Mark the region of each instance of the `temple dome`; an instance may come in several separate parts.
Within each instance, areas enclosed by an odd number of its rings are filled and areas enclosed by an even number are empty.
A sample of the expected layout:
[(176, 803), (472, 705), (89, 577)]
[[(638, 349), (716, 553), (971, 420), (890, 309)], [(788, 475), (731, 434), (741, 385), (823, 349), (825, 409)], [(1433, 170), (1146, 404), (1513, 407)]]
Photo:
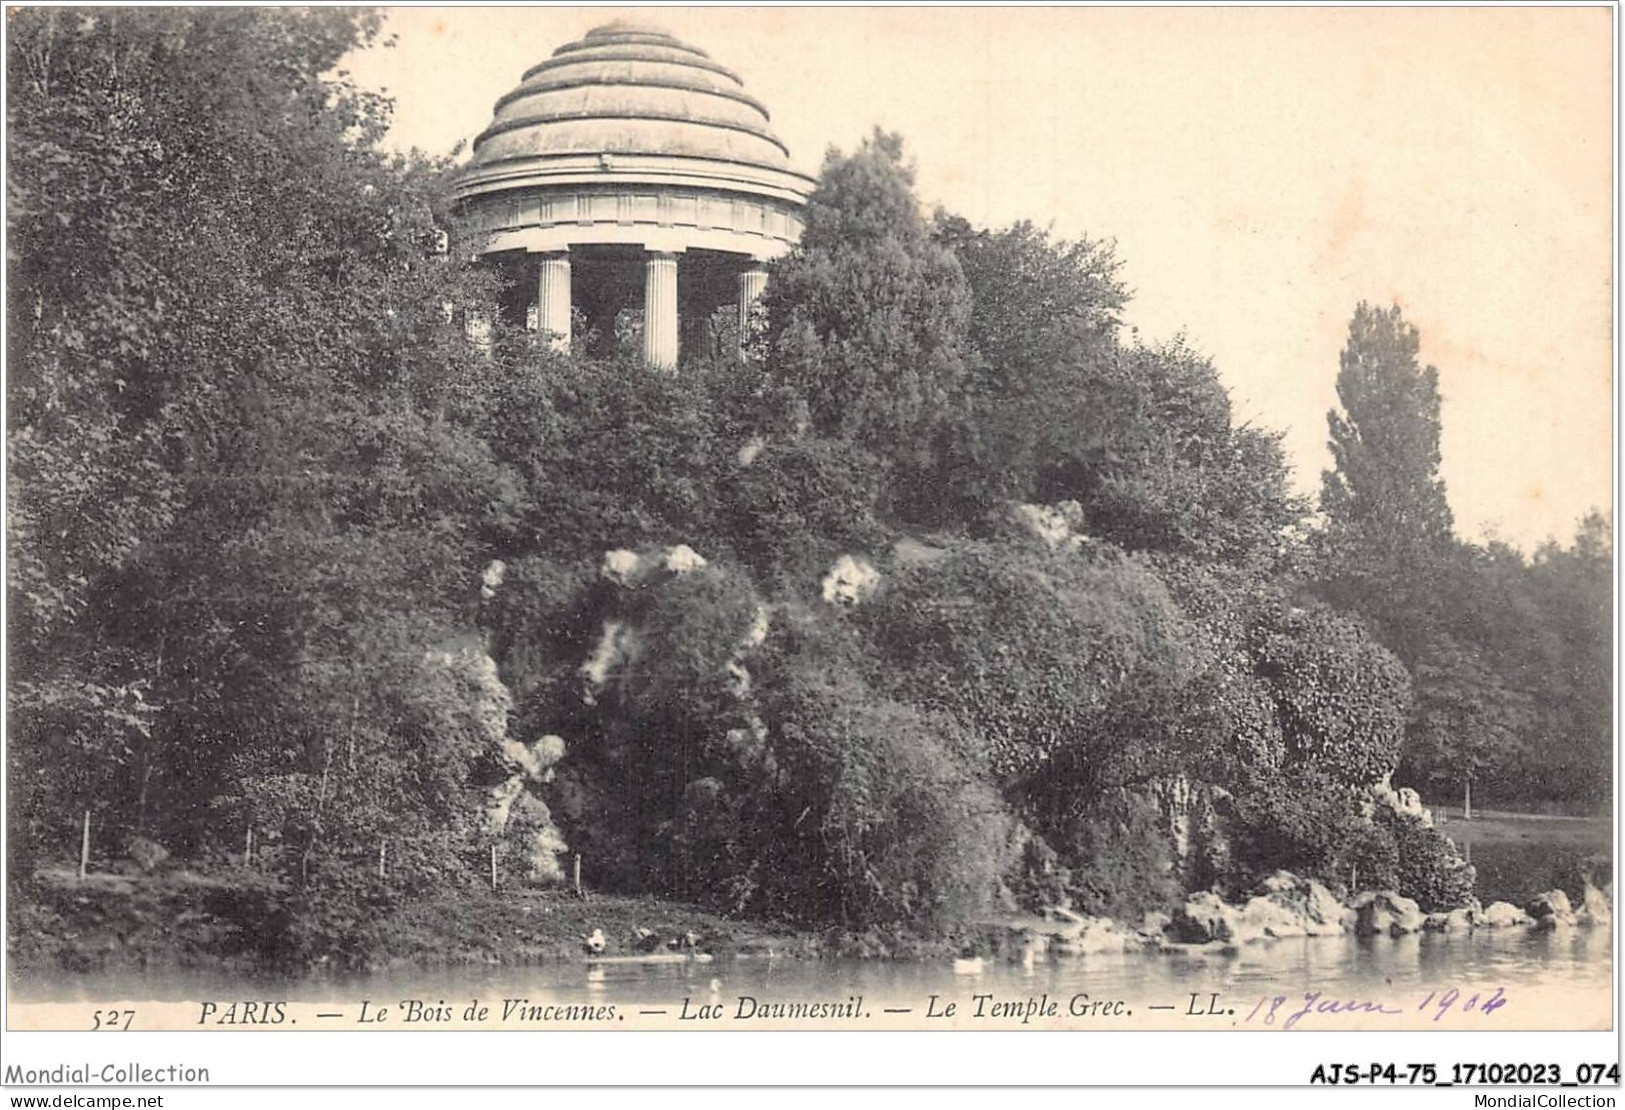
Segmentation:
[(702, 158), (774, 170), (790, 170), (788, 150), (772, 131), (767, 108), (746, 92), (739, 76), (698, 49), (655, 27), (617, 21), (591, 30), (582, 39), (558, 47), (549, 59), (527, 70), (518, 86), (497, 101), (492, 122), (473, 142), (472, 169), (527, 159), (575, 155), (649, 155)]
[(620, 245), (662, 251), (711, 250), (762, 259), (780, 256), (799, 239), (806, 200), (816, 182), (793, 168), (788, 150), (772, 129), (768, 109), (746, 91), (738, 74), (660, 28), (615, 21), (593, 29), (526, 71), (517, 87), (497, 100), (491, 122), (473, 141), (470, 160), (458, 178), (457, 196), (490, 253), (521, 250), (534, 253)]

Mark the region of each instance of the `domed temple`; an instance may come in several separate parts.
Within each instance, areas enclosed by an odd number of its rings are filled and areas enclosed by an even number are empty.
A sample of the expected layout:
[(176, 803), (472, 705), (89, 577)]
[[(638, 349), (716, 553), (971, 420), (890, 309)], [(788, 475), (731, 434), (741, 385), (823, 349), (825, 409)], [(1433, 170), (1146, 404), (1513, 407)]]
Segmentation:
[(742, 337), (750, 308), (766, 284), (765, 263), (789, 250), (799, 238), (812, 179), (792, 169), (787, 148), (772, 132), (766, 107), (746, 92), (739, 77), (701, 51), (655, 28), (615, 21), (557, 49), (496, 103), (492, 122), (473, 142), (471, 161), (458, 180), (457, 199), (482, 237), (482, 253), (497, 264), (522, 270), (527, 304), (506, 306), (513, 313), (524, 312), (555, 346), (568, 347), (577, 318), (599, 335), (614, 335), (617, 314), (627, 307), (643, 308), (643, 354), (650, 365), (670, 368), (722, 307), (736, 304)]

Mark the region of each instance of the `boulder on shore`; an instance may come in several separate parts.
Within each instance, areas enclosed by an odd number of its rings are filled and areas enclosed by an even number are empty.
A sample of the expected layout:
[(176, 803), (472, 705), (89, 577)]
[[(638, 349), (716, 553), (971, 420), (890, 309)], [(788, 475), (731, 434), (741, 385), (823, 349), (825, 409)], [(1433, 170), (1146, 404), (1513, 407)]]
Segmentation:
[(1393, 891), (1364, 891), (1355, 901), (1355, 932), (1361, 936), (1390, 935), (1397, 936), (1418, 931), (1423, 928), (1426, 918), (1416, 902)]
[(1599, 927), (1610, 927), (1612, 922), (1612, 905), (1609, 893), (1587, 881), (1585, 885), (1580, 908), (1576, 912), (1576, 922), (1583, 925)]
[(1528, 916), (1532, 918), (1536, 929), (1552, 929), (1575, 925), (1576, 917), (1567, 894), (1560, 889), (1554, 889), (1535, 896), (1525, 908)]
[(1168, 929), (1175, 940), (1184, 943), (1201, 944), (1216, 941), (1231, 941), (1236, 935), (1238, 911), (1224, 902), (1218, 895), (1210, 891), (1202, 891), (1191, 895), (1173, 916)]
[(1239, 943), (1269, 938), (1273, 939), (1307, 936), (1307, 930), (1300, 916), (1291, 908), (1266, 896), (1254, 896), (1241, 907), (1234, 921), (1234, 934), (1232, 939)]
[(1172, 915), (1161, 911), (1148, 911), (1143, 914), (1139, 931), (1142, 936), (1155, 941), (1161, 941), (1172, 921)]
[(1124, 931), (1115, 921), (1105, 918), (1085, 917), (1080, 925), (1070, 928), (1062, 935), (1052, 935), (1048, 950), (1059, 956), (1083, 956), (1107, 953), (1115, 953), (1140, 947), (1139, 939)]
[(1339, 935), (1347, 931), (1352, 913), (1320, 882), (1301, 878), (1285, 870), (1273, 873), (1262, 881), (1256, 889), (1261, 897), (1293, 917), (1296, 931), (1278, 932), (1271, 935), (1318, 936)]
[(1526, 926), (1532, 923), (1530, 916), (1516, 906), (1504, 901), (1497, 901), (1484, 908), (1478, 918), (1477, 925), (1488, 928), (1501, 928)]
[(1437, 912), (1428, 914), (1423, 927), (1429, 931), (1450, 932), (1455, 933), (1471, 931), (1475, 927), (1480, 912), (1475, 904), (1461, 907), (1444, 912)]

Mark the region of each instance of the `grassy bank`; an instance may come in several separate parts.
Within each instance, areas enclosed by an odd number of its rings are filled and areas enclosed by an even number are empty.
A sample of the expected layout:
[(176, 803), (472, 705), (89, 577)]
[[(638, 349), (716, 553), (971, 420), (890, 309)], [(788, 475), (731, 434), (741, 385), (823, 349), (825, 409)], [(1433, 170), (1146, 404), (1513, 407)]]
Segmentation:
[[(557, 889), (460, 889), (443, 895), (372, 902), (344, 913), (306, 911), (262, 873), (235, 867), (213, 872), (175, 869), (153, 874), (93, 874), (81, 880), (68, 865), (39, 871), (11, 897), (6, 939), (13, 969), (26, 973), (174, 967), (277, 968), (293, 974), (314, 967), (373, 969), (404, 965), (430, 966), (520, 964), (583, 958), (585, 938), (601, 932), (606, 957), (693, 949), (718, 954), (771, 951), (790, 958), (834, 954), (881, 958), (955, 955), (986, 940), (986, 932), (970, 925), (944, 935), (921, 936), (905, 931), (811, 931), (785, 923), (734, 919), (668, 898), (590, 893), (582, 897)], [(1479, 810), (1470, 821), (1456, 808), (1444, 811), (1443, 828), (1477, 868), (1477, 894), (1484, 903), (1503, 899), (1522, 906), (1538, 893), (1560, 887), (1577, 897), (1586, 871), (1600, 884), (1611, 872), (1613, 829), (1609, 819)]]
[(1477, 871), (1477, 893), (1485, 904), (1499, 899), (1522, 905), (1538, 893), (1561, 887), (1573, 896), (1578, 893), (1581, 877), (1588, 870), (1599, 885), (1612, 873), (1613, 823), (1606, 817), (1580, 817), (1500, 810), (1475, 810), (1471, 820), (1466, 820), (1460, 807), (1442, 807), (1445, 818), (1441, 828), (1469, 858)]
[(782, 924), (729, 919), (685, 903), (650, 897), (589, 893), (583, 897), (553, 889), (463, 890), (440, 897), (401, 899), (354, 917), (311, 915), (311, 920), (296, 920), (279, 892), (251, 873), (205, 874), (184, 869), (151, 876), (93, 874), (82, 880), (66, 868), (42, 871), (11, 899), (7, 939), (12, 968), (26, 972), (182, 966), (302, 969), (317, 966), (376, 968), (398, 965), (523, 964), (585, 956), (585, 938), (601, 931), (605, 955), (628, 955), (647, 951), (692, 948), (715, 953), (769, 951), (788, 956), (816, 955), (828, 944), (845, 948), (840, 942)]

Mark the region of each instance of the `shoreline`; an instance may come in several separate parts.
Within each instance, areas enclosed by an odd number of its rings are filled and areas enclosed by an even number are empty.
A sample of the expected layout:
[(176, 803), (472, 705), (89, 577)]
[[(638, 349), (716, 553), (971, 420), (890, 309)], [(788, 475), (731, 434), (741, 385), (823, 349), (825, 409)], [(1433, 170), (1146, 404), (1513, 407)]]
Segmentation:
[(344, 936), (305, 935), (302, 947), (289, 947), (289, 922), (260, 921), (282, 931), (270, 937), (248, 917), (225, 914), (242, 891), (219, 877), (181, 870), (156, 876), (38, 874), (29, 902), (14, 901), (8, 928), (8, 962), (14, 976), (205, 969), (316, 978), (329, 974), (375, 974), (414, 968), (533, 966), (566, 962), (639, 964), (754, 955), (797, 960), (828, 958), (1023, 963), (1127, 951), (1227, 957), (1256, 942), (1300, 937), (1602, 927), (1611, 924), (1611, 893), (1588, 886), (1574, 903), (1560, 890), (1546, 892), (1524, 907), (1500, 902), (1429, 914), (1392, 891), (1367, 891), (1348, 902), (1316, 883), (1281, 871), (1264, 880), (1250, 897), (1229, 902), (1205, 890), (1187, 895), (1173, 913), (1150, 913), (1137, 925), (1054, 907), (963, 922), (931, 935), (898, 928), (855, 931), (727, 916), (670, 898), (590, 892), (582, 897), (556, 889), (470, 891), (401, 902)]

